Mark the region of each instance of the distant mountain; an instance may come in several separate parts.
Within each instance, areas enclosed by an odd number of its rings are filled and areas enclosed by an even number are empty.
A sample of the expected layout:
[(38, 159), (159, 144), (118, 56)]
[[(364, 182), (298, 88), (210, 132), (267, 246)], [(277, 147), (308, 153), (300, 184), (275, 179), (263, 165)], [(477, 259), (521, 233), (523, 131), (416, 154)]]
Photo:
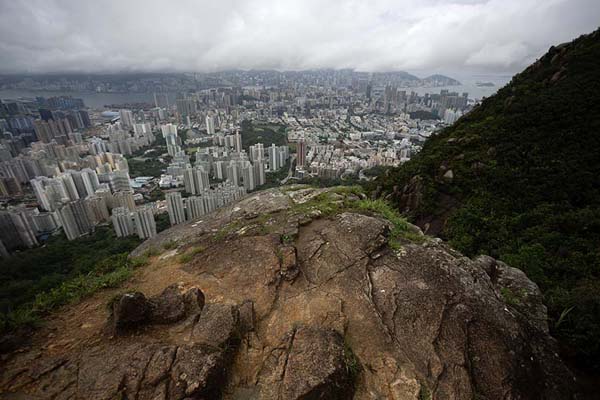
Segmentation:
[[(600, 30), (567, 43), (550, 48), (547, 54), (512, 79), (510, 83), (451, 126), (427, 141), (419, 154), (400, 168), (388, 171), (373, 182), (379, 195), (390, 199), (428, 233), (449, 239), (452, 245), (469, 256), (488, 254), (526, 272), (541, 288), (549, 311), (551, 332), (562, 341), (566, 354), (572, 355), (579, 364), (600, 370)], [(505, 294), (521, 304), (529, 300), (507, 290)]]
[(407, 72), (403, 71), (393, 71), (391, 72), (377, 72), (372, 74), (372, 78), (374, 82), (381, 83), (385, 83), (404, 82), (418, 84), (421, 80), (420, 78)]
[(431, 86), (435, 87), (442, 86), (456, 86), (461, 85), (461, 82), (449, 77), (439, 74), (435, 74), (422, 79), (421, 80), (423, 86)]

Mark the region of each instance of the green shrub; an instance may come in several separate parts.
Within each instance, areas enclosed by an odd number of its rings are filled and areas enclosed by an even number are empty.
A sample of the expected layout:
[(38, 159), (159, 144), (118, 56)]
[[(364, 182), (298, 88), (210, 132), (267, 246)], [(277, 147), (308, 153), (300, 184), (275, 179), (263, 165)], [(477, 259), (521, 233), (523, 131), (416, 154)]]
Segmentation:
[(374, 200), (364, 199), (356, 202), (355, 207), (361, 211), (369, 211), (380, 215), (387, 220), (391, 222), (392, 226), (388, 242), (388, 244), (392, 249), (397, 250), (401, 248), (400, 239), (404, 239), (418, 242), (423, 240), (422, 236), (409, 231), (407, 222), (390, 204), (383, 200), (379, 199)]
[(179, 263), (184, 264), (190, 262), (194, 257), (196, 255), (206, 250), (203, 246), (195, 246), (190, 248), (186, 251), (186, 252), (178, 257), (178, 259)]
[(149, 263), (149, 257), (145, 255), (141, 255), (143, 256), (134, 257), (130, 258), (129, 261), (130, 266), (134, 269), (139, 268), (145, 266)]
[(171, 250), (177, 248), (178, 244), (177, 241), (173, 240), (171, 240), (166, 242), (162, 245), (163, 249), (167, 250)]
[(157, 256), (161, 254), (161, 252), (157, 249), (154, 247), (149, 247), (148, 249), (144, 251), (143, 256), (144, 257), (149, 258)]

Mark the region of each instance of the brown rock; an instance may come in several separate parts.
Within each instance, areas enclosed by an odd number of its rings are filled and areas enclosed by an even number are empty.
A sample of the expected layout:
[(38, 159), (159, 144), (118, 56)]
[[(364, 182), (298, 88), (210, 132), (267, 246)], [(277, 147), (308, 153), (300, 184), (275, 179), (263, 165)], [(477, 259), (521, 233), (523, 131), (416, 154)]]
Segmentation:
[(114, 326), (116, 332), (130, 328), (135, 327), (147, 322), (150, 313), (151, 307), (143, 293), (137, 292), (132, 293), (126, 293), (114, 302), (112, 312), (112, 319)]
[(352, 398), (353, 387), (350, 371), (346, 363), (343, 339), (337, 332), (323, 329), (301, 326), (288, 333), (272, 354), (264, 368), (264, 374), (259, 378), (261, 389), (260, 398), (265, 400), (282, 398), (291, 400), (310, 399), (345, 399)]
[(203, 293), (200, 289), (196, 287), (192, 287), (184, 293), (184, 297), (185, 311), (187, 315), (197, 314), (201, 312), (205, 304), (205, 297)]
[(186, 308), (183, 295), (181, 289), (177, 284), (173, 284), (163, 290), (163, 291), (160, 295), (150, 298), (149, 302), (151, 306), (150, 316), (150, 320), (152, 323), (163, 324), (167, 324), (175, 322), (185, 317), (186, 313)]
[(192, 331), (191, 337), (193, 341), (207, 344), (215, 347), (224, 348), (230, 347), (239, 341), (240, 327), (240, 318), (238, 308), (231, 305), (210, 303), (206, 305), (202, 311), (199, 318)]
[[(390, 223), (376, 214), (350, 211), (306, 221), (293, 238), (280, 240), (291, 221), (300, 221), (308, 206), (296, 215), (295, 200), (275, 189), (250, 196), (195, 223), (176, 226), (141, 245), (140, 250), (175, 237), (183, 243), (207, 245), (202, 257), (196, 263), (185, 265), (157, 260), (141, 273), (135, 284), (155, 290), (180, 280), (201, 288), (212, 302), (202, 307), (204, 296), (200, 290), (170, 287), (151, 301), (171, 322), (169, 326), (148, 323), (142, 294), (136, 300), (119, 298), (114, 306), (131, 326), (147, 323), (145, 328), (113, 339), (79, 328), (84, 320), (93, 325), (105, 316), (96, 295), (62, 312), (52, 325), (76, 327), (73, 332), (54, 330), (52, 339), (45, 329), (31, 348), (5, 357), (0, 372), (0, 391), (22, 398), (145, 398), (304, 399), (320, 398), (389, 399), (466, 399), (567, 399), (575, 397), (573, 377), (557, 355), (556, 345), (543, 324), (545, 313), (538, 290), (524, 274), (488, 257), (471, 261), (437, 238), (416, 243), (407, 239), (392, 247), (388, 244)], [(244, 220), (245, 212), (269, 213), (270, 233), (245, 228), (257, 222)], [(418, 204), (419, 178), (413, 179), (414, 188), (397, 190), (394, 199), (404, 196), (411, 205)], [(214, 233), (231, 222), (241, 226), (225, 242), (215, 243)], [(294, 197), (303, 203), (331, 189), (305, 189)], [(357, 370), (345, 351), (350, 346), (362, 368)], [(520, 296), (517, 302), (506, 299), (506, 287)], [(68, 347), (53, 346), (71, 339)], [(296, 270), (298, 275), (286, 280), (289, 272)]]

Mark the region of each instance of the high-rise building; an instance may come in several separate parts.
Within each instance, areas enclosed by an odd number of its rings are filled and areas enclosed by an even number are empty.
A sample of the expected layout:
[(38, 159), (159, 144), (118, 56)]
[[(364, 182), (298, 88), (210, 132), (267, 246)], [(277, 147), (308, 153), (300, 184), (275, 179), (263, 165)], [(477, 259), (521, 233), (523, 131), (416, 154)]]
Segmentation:
[(110, 173), (109, 178), (111, 188), (114, 192), (123, 191), (127, 191), (131, 190), (130, 178), (128, 171), (122, 170), (118, 170)]
[(238, 130), (237, 132), (236, 130), (236, 134), (234, 135), (235, 139), (235, 145), (234, 147), (236, 152), (238, 152), (238, 153), (242, 151), (242, 144), (241, 135)]
[(261, 186), (265, 184), (266, 182), (266, 174), (265, 165), (263, 161), (257, 161), (253, 163), (254, 173), (254, 177), (256, 186)]
[(177, 126), (173, 124), (170, 123), (168, 124), (161, 125), (161, 131), (164, 138), (165, 138), (170, 134), (177, 136)]
[(42, 177), (37, 177), (31, 180), (31, 184), (39, 204), (41, 208), (47, 211), (56, 211), (62, 203), (73, 200), (70, 195), (65, 186), (65, 181), (62, 179)]
[(37, 139), (45, 143), (50, 143), (54, 137), (54, 135), (51, 129), (49, 123), (44, 120), (34, 120), (34, 129)]
[(51, 212), (39, 212), (36, 208), (35, 211), (31, 216), (31, 221), (36, 232), (36, 234), (44, 234), (51, 233), (57, 230), (60, 226), (60, 222), (57, 215)]
[(38, 245), (34, 229), (30, 223), (25, 211), (19, 210), (11, 210), (9, 211), (0, 211), (0, 242), (2, 242), (6, 250), (10, 252), (14, 250), (34, 247)]
[(189, 116), (195, 113), (196, 111), (196, 104), (194, 100), (192, 99), (177, 99), (176, 102), (177, 111), (182, 115)]
[(192, 196), (185, 199), (185, 205), (187, 217), (187, 221), (192, 220), (199, 218), (206, 213), (206, 211), (203, 197)]
[(238, 186), (240, 183), (240, 175), (238, 165), (236, 161), (234, 160), (230, 160), (228, 166), (227, 164), (226, 171), (227, 181), (231, 182), (233, 185)]
[(280, 169), (284, 166), (289, 156), (289, 150), (288, 146), (277, 146), (273, 143), (268, 149), (269, 170), (272, 172), (278, 171)]
[(254, 173), (254, 166), (248, 161), (242, 162), (241, 168), (242, 182), (244, 187), (247, 191), (251, 191), (255, 189), (257, 185), (256, 184)]
[(97, 172), (89, 168), (85, 168), (80, 171), (83, 182), (87, 195), (93, 195), (100, 184)]
[(216, 131), (215, 128), (215, 120), (213, 115), (207, 115), (206, 118), (206, 129), (208, 134), (210, 135), (214, 135)]
[(170, 192), (166, 194), (167, 209), (169, 216), (170, 224), (173, 225), (184, 223), (185, 221), (184, 205), (181, 194), (180, 192)]
[(105, 198), (99, 195), (92, 195), (85, 198), (85, 204), (87, 208), (89, 217), (94, 225), (107, 221), (110, 217), (107, 203)]
[(226, 165), (225, 161), (224, 161), (218, 160), (220, 161), (215, 161), (213, 164), (213, 177), (216, 179), (221, 180), (225, 180), (227, 175), (226, 169)]
[(200, 194), (204, 189), (209, 187), (209, 174), (203, 167), (198, 166), (193, 168), (186, 168), (184, 171), (184, 183), (185, 189), (187, 193)]
[(68, 240), (73, 240), (81, 236), (88, 234), (93, 231), (94, 226), (88, 215), (87, 208), (83, 200), (75, 200), (77, 201), (72, 201), (65, 204), (58, 210), (59, 219)]
[(303, 138), (301, 140), (297, 142), (297, 165), (300, 167), (304, 167), (306, 163), (306, 151), (307, 153), (306, 144)]
[(112, 196), (112, 207), (123, 207), (128, 209), (132, 212), (135, 208), (135, 202), (132, 191), (128, 190), (129, 191), (124, 191), (114, 192)]
[(257, 143), (257, 144), (250, 146), (249, 150), (250, 156), (251, 161), (255, 162), (256, 161), (261, 161), (265, 158), (264, 145), (261, 143)]
[(75, 184), (72, 174), (66, 172), (61, 174), (54, 179), (61, 180), (67, 192), (68, 196), (71, 201), (77, 200), (80, 198), (79, 193)]
[(17, 197), (23, 195), (22, 187), (18, 180), (14, 177), (10, 176), (7, 177), (0, 173), (0, 197)]
[(120, 109), (119, 111), (119, 115), (121, 123), (121, 125), (127, 128), (132, 128), (135, 122), (132, 111), (127, 109)]
[(134, 220), (137, 234), (140, 239), (145, 239), (153, 237), (157, 234), (155, 221), (153, 209), (151, 205), (147, 204), (139, 207), (135, 210), (134, 215)]
[(117, 237), (123, 237), (127, 236), (134, 235), (136, 232), (133, 215), (129, 209), (122, 207), (117, 207), (112, 210), (112, 214), (111, 218), (114, 229)]
[(84, 128), (87, 128), (92, 126), (90, 118), (88, 112), (84, 110), (78, 110), (77, 113), (78, 113), (80, 117), (82, 122), (83, 122)]

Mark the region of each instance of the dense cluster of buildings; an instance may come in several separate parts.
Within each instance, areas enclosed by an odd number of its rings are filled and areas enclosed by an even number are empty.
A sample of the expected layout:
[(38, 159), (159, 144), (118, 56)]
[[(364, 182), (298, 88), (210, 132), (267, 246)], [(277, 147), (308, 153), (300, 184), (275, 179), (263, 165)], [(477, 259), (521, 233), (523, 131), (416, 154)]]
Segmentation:
[[(269, 174), (286, 170), (289, 175), (281, 182), (309, 177), (329, 179), (366, 178), (362, 170), (378, 166), (398, 166), (420, 150), (423, 142), (441, 127), (453, 123), (473, 106), (467, 95), (443, 90), (436, 94), (419, 94), (401, 88), (415, 78), (400, 74), (366, 74), (318, 71), (297, 74), (283, 73), (259, 75), (237, 72), (227, 78), (233, 85), (202, 89), (188, 87), (177, 94), (160, 91), (154, 93), (152, 104), (106, 110), (91, 110), (85, 107), (82, 100), (66, 96), (0, 101), (0, 198), (4, 199), (4, 207), (0, 213), (0, 253), (36, 246), (48, 235), (63, 230), (69, 240), (91, 233), (98, 225), (112, 223), (117, 236), (137, 235), (145, 239), (156, 234), (155, 214), (167, 211), (171, 224), (178, 224), (201, 216), (231, 202), (267, 183)], [(161, 175), (130, 177), (128, 158), (140, 161), (160, 161)], [(275, 144), (251, 131), (253, 125), (284, 137)], [(143, 157), (150, 149), (161, 149), (152, 160)], [(164, 191), (166, 199), (147, 196), (152, 191)], [(250, 143), (245, 145), (244, 135), (254, 135)], [(442, 77), (432, 83), (433, 87), (446, 81)], [(208, 79), (218, 86), (219, 79)]]
[[(5, 255), (12, 251), (36, 246), (47, 236), (62, 230), (69, 241), (93, 232), (97, 226), (111, 221), (111, 210), (118, 215), (125, 209), (132, 213), (140, 228), (134, 232), (144, 238), (157, 234), (153, 219), (150, 223), (148, 212), (153, 210), (151, 206), (137, 207), (136, 196), (132, 188), (126, 156), (151, 145), (155, 140), (152, 125), (146, 122), (134, 123), (133, 117), (124, 124), (119, 121), (103, 126), (99, 131), (89, 132), (90, 124), (87, 110), (75, 109), (84, 107), (81, 100), (64, 97), (47, 99), (37, 98), (39, 118), (30, 111), (25, 117), (32, 119), (31, 130), (25, 134), (19, 133), (19, 140), (14, 140), (15, 135), (4, 126), (0, 143), (0, 196), (7, 201), (6, 206), (0, 213), (0, 254)], [(31, 137), (31, 141), (24, 146), (16, 146), (25, 137)], [(26, 104), (16, 108), (21, 111), (32, 105)]]

